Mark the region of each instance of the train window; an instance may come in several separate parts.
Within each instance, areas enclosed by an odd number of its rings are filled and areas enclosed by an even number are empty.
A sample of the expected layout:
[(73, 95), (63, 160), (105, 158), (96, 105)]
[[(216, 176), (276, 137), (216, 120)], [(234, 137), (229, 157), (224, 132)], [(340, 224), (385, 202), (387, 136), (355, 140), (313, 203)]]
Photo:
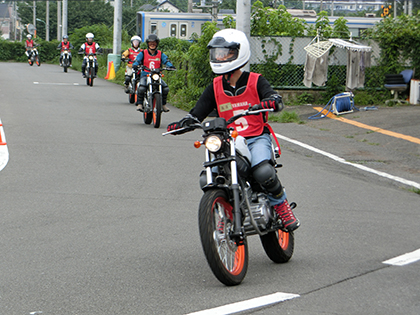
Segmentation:
[(187, 35), (187, 25), (185, 24), (181, 24), (180, 27), (180, 36), (182, 37), (186, 37)]
[(171, 24), (170, 27), (170, 36), (172, 37), (176, 37), (177, 35), (177, 25), (175, 24)]
[(152, 23), (151, 26), (151, 34), (157, 34), (157, 25), (156, 23)]

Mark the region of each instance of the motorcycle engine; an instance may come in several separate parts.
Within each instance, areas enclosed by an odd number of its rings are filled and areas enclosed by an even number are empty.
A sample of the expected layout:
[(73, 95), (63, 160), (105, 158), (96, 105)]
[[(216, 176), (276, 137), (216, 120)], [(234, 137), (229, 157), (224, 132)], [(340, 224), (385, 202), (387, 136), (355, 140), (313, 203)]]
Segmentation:
[(250, 216), (252, 216), (252, 220), (248, 215), (245, 219), (244, 224), (245, 231), (247, 232), (256, 231), (251, 221), (254, 221), (260, 231), (266, 231), (268, 226), (274, 219), (274, 215), (273, 210), (266, 195), (260, 192), (257, 196), (257, 202), (250, 202)]

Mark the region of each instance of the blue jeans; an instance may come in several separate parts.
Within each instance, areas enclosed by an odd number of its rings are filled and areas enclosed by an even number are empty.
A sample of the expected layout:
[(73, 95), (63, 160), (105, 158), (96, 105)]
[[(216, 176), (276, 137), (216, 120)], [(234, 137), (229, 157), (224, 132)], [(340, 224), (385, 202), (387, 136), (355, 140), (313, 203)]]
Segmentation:
[[(273, 153), (272, 148), (272, 142), (271, 138), (269, 134), (264, 133), (260, 136), (249, 138), (247, 139), (248, 147), (251, 153), (251, 168), (257, 165), (263, 161), (271, 159)], [(284, 190), (284, 194), (279, 198), (274, 198), (272, 195), (268, 194), (269, 201), (272, 206), (282, 203), (286, 198), (286, 193)]]

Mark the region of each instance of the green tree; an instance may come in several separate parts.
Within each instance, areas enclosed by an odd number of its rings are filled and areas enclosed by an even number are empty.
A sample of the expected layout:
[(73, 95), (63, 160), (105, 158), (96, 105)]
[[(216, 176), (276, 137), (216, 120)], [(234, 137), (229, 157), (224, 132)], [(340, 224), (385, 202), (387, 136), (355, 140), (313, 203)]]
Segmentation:
[(367, 37), (373, 39), (378, 42), (381, 49), (380, 64), (380, 69), (386, 73), (398, 73), (409, 65), (410, 68), (420, 69), (420, 54), (418, 53), (420, 50), (420, 12), (412, 16), (401, 15), (396, 18), (385, 18), (374, 27), (367, 32)]

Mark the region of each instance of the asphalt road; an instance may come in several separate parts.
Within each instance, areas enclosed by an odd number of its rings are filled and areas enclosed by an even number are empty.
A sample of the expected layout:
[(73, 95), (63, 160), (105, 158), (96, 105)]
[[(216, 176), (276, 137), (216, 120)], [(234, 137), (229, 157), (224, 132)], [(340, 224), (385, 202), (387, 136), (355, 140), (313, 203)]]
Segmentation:
[[(296, 298), (264, 308), (249, 310), (246, 314), (420, 314), (420, 261), (401, 266), (387, 265), (384, 261), (419, 249), (420, 197), (404, 184), (341, 162), (292, 142), (281, 140), (283, 153), (280, 162), (285, 166), (278, 172), (290, 199), (299, 203), (296, 212), (303, 225), (296, 231), (295, 252), (291, 262), (277, 266), (267, 258), (257, 237), (250, 237), (250, 259), (248, 273), (243, 283), (236, 287), (225, 287), (212, 275), (202, 252), (197, 229), (197, 209), (201, 194), (197, 180), (205, 154), (193, 147), (193, 142), (201, 137), (199, 131), (176, 137), (161, 137), (167, 123), (180, 119), (186, 113), (174, 108), (163, 116), (162, 127), (157, 129), (143, 123), (141, 116), (129, 102), (121, 87), (101, 79), (95, 80), (93, 88), (86, 86), (81, 74), (70, 70), (66, 75), (56, 64), (30, 68), (27, 64), (0, 63), (0, 116), (7, 139), (9, 162), (0, 173), (0, 314), (15, 315), (41, 311), (43, 315), (144, 314), (189, 314), (280, 292), (296, 294)], [(302, 142), (349, 161), (419, 183), (419, 146), (378, 133), (370, 133), (336, 120), (325, 119), (304, 124), (273, 124), (274, 131), (282, 136)], [(419, 138), (418, 120), (409, 124), (403, 117), (398, 126), (388, 125), (394, 120), (379, 119), (382, 111), (346, 115), (345, 117)], [(416, 117), (419, 107), (411, 106), (406, 118)], [(317, 112), (308, 106), (307, 111), (311, 114)], [(389, 117), (395, 118), (393, 112), (389, 109)], [(363, 121), (369, 114), (372, 121)]]

